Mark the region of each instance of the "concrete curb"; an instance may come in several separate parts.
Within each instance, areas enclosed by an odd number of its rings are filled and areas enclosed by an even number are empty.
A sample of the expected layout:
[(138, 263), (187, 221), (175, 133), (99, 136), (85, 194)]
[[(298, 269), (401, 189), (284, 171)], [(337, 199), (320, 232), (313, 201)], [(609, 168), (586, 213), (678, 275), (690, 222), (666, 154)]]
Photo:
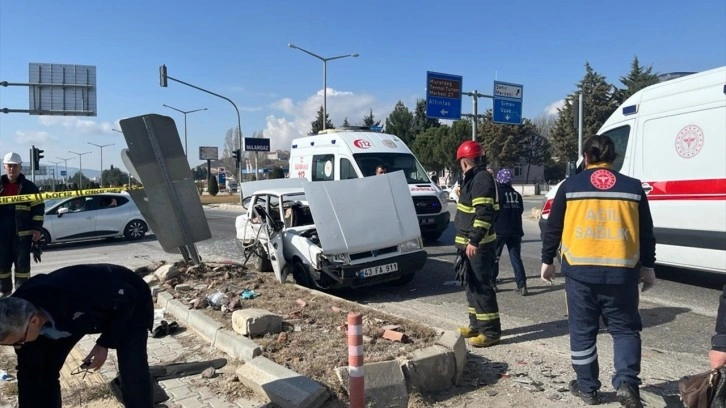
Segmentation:
[[(284, 408), (319, 408), (329, 397), (329, 393), (324, 386), (262, 356), (262, 350), (256, 342), (229, 330), (223, 329), (223, 325), (199, 310), (191, 310), (167, 292), (159, 292), (155, 302), (179, 322), (196, 332), (214, 347), (234, 358), (246, 363), (237, 370), (240, 381), (252, 389), (259, 395)], [(404, 389), (413, 389), (423, 392), (435, 391), (448, 388), (453, 385), (460, 384), (468, 352), (463, 337), (455, 331), (445, 331), (434, 327), (443, 334), (433, 346), (417, 351), (413, 358), (401, 361), (400, 365), (405, 377), (395, 381)], [(299, 288), (308, 290), (311, 294), (328, 296), (333, 299), (340, 299), (331, 295), (295, 285)], [(374, 393), (384, 391), (374, 389), (374, 382), (366, 386), (366, 392)], [(367, 306), (355, 304), (359, 308), (376, 310)], [(449, 367), (445, 371), (440, 367)]]

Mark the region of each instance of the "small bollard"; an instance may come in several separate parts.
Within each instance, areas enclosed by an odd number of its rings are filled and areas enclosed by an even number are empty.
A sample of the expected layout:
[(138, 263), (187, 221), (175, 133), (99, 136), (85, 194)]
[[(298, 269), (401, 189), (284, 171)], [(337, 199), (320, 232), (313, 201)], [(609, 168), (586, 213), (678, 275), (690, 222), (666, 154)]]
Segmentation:
[(364, 382), (364, 374), (362, 330), (362, 314), (350, 312), (347, 317), (348, 331), (349, 389), (350, 408), (365, 408)]

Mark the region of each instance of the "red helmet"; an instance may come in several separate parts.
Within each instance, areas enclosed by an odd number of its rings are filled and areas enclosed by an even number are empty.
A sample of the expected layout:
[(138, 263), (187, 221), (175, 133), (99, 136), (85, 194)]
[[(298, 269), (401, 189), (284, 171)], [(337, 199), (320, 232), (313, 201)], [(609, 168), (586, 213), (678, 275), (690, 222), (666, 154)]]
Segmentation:
[(463, 158), (474, 159), (482, 156), (483, 151), (479, 143), (471, 140), (462, 142), (457, 150), (456, 156), (456, 160), (459, 160)]

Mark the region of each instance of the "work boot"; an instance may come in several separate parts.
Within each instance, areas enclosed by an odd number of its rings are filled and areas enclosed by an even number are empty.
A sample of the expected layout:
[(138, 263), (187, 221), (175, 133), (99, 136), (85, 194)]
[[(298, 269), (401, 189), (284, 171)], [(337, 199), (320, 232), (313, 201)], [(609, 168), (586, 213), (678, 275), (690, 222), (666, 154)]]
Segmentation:
[(17, 278), (16, 276), (15, 281), (15, 290), (18, 290), (22, 284), (23, 284), (29, 279), (25, 278)]
[(489, 347), (499, 343), (500, 341), (500, 337), (495, 337), (497, 338), (492, 337), (490, 338), (483, 334), (479, 334), (478, 336), (472, 337), (468, 340), (469, 344), (474, 347)]
[(464, 338), (470, 338), (475, 337), (479, 335), (479, 332), (475, 329), (468, 327), (457, 327), (457, 332), (461, 334)]
[(644, 408), (640, 399), (639, 389), (637, 385), (626, 383), (622, 383), (617, 390), (616, 395), (617, 399), (623, 407), (630, 408)]
[(587, 405), (598, 405), (602, 403), (601, 396), (597, 390), (590, 392), (585, 392), (580, 390), (576, 379), (569, 382), (569, 389), (572, 395), (576, 396), (583, 400)]
[(498, 286), (497, 288), (497, 283), (498, 282), (495, 281), (491, 282), (491, 286), (495, 293), (498, 293), (499, 291)]
[(526, 286), (524, 286), (518, 289), (518, 290), (521, 296), (527, 296), (528, 294), (528, 290)]

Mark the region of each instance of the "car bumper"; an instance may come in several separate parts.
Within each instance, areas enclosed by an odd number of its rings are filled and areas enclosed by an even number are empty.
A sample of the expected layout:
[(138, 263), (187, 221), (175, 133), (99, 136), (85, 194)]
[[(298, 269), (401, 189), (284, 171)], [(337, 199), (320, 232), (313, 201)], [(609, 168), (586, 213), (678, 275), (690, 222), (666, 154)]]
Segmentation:
[(418, 215), (419, 226), (422, 233), (425, 232), (439, 232), (443, 231), (447, 228), (450, 221), (450, 215), (449, 211), (445, 211), (439, 214), (434, 214)]
[[(339, 267), (334, 267), (336, 270), (336, 275), (340, 276), (341, 281), (337, 288), (351, 288), (367, 286), (397, 280), (404, 276), (415, 272), (423, 268), (427, 258), (427, 254), (425, 250), (420, 250), (393, 257), (354, 265), (350, 265)], [(389, 264), (395, 262), (398, 264), (398, 271), (367, 277), (360, 277), (359, 274), (361, 270)]]

